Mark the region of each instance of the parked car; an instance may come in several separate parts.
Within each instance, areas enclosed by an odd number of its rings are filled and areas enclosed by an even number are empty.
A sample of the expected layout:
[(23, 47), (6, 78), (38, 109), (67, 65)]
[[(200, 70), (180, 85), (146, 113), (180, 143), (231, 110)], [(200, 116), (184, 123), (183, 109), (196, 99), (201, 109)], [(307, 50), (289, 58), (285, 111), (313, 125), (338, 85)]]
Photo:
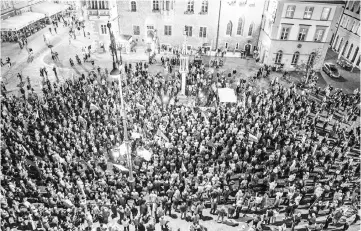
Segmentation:
[(342, 60), (337, 60), (337, 61), (336, 63), (342, 67), (344, 69), (348, 71), (351, 71), (352, 67), (352, 63), (348, 62), (347, 60), (341, 59)]
[(323, 71), (329, 76), (333, 78), (339, 78), (341, 77), (339, 72), (336, 66), (337, 65), (335, 65), (331, 63), (325, 63), (322, 68)]

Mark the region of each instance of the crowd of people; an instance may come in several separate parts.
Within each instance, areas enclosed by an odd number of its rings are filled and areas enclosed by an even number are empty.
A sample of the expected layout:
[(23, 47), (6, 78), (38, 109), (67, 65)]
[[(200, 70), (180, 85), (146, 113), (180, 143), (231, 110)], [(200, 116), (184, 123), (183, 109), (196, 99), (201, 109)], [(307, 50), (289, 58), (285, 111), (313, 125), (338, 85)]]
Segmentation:
[[(190, 223), (188, 227), (176, 227), (182, 230), (207, 230), (205, 210), (210, 208), (211, 214), (217, 215), (216, 221), (235, 227), (240, 217), (247, 218), (249, 230), (260, 230), (269, 225), (277, 225), (281, 231), (290, 226), (294, 229), (302, 220), (306, 220), (308, 229), (325, 229), (332, 225), (342, 224), (344, 230), (359, 220), (359, 186), (360, 162), (353, 157), (360, 143), (360, 127), (355, 126), (355, 121), (360, 112), (360, 93), (346, 94), (337, 89), (314, 90), (311, 97), (299, 92), (296, 86), (285, 87), (275, 79), (268, 90), (256, 92), (246, 83), (240, 82), (243, 87), (237, 90), (238, 104), (211, 104), (218, 100), (215, 87), (227, 87), (227, 78), (207, 71), (204, 65), (189, 65), (188, 84), (196, 97), (200, 91), (206, 91), (207, 107), (187, 106), (179, 104), (177, 97), (181, 87), (179, 72), (172, 73), (173, 78), (166, 78), (161, 74), (152, 75), (148, 71), (148, 63), (126, 64), (122, 85), (126, 111), (128, 132), (132, 138), (130, 143), (133, 160), (135, 181), (134, 185), (128, 183), (128, 171), (116, 168), (117, 163), (127, 167), (126, 161), (118, 163), (112, 156), (113, 149), (124, 142), (123, 112), (120, 107), (119, 81), (110, 78), (101, 68), (72, 79), (67, 79), (64, 84), (53, 83), (42, 73), (42, 94), (35, 93), (28, 78), (28, 91), (21, 90), (21, 98), (6, 94), (6, 86), (2, 85), (1, 162), (1, 230), (16, 228), (39, 230), (91, 230), (98, 221), (102, 230), (129, 230), (129, 226), (135, 226), (136, 230), (154, 230), (158, 222), (163, 230), (170, 230), (172, 219), (176, 214)], [(138, 156), (139, 150), (147, 150), (153, 154), (148, 161)], [(326, 222), (318, 223), (315, 219), (328, 213)], [(301, 206), (310, 212), (304, 217), (299, 212)], [(285, 215), (281, 223), (277, 220), (280, 213)], [(165, 60), (163, 64), (171, 65), (172, 60)], [(258, 75), (263, 75), (263, 70)]]

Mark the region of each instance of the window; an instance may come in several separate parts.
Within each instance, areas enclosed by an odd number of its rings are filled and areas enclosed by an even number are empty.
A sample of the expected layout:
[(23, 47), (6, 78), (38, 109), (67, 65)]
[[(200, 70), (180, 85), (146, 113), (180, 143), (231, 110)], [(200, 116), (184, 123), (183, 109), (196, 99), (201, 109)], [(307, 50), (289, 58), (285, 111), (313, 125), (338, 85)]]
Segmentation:
[(333, 48), (336, 49), (337, 43), (338, 45), (339, 35), (337, 35), (336, 40), (335, 40)]
[(281, 38), (279, 39), (283, 40), (287, 40), (289, 34), (290, 28), (288, 27), (283, 27), (282, 30), (281, 34)]
[(155, 11), (159, 10), (159, 0), (153, 0), (153, 10)]
[(338, 51), (339, 53), (342, 46), (343, 42), (343, 38), (341, 38), (340, 42), (337, 49), (337, 53)]
[(308, 60), (307, 65), (312, 67), (313, 66), (316, 55), (315, 51), (314, 53), (313, 51), (309, 56)]
[(244, 22), (244, 18), (242, 17), (240, 18), (239, 19), (237, 29), (237, 35), (243, 35)]
[(300, 28), (300, 30), (298, 36), (298, 41), (305, 41), (307, 35), (308, 29), (309, 28)]
[(199, 36), (199, 37), (206, 38), (207, 36), (207, 28), (205, 27), (200, 27)]
[(230, 20), (227, 25), (226, 31), (226, 35), (230, 35), (231, 37), (232, 33), (232, 23)]
[(140, 27), (138, 26), (133, 26), (133, 34), (136, 35), (140, 35)]
[(349, 0), (347, 5), (349, 6), (345, 7), (351, 11), (353, 11), (355, 1), (353, 0), (350, 1)]
[(331, 10), (332, 9), (328, 7), (324, 7), (322, 11), (321, 18), (321, 20), (327, 21), (329, 17)]
[(131, 12), (136, 12), (136, 3), (137, 2), (133, 1), (131, 3)]
[(325, 30), (326, 29), (316, 29), (316, 32), (314, 41), (320, 42), (322, 41)]
[(359, 51), (359, 47), (357, 47), (354, 53), (353, 57), (351, 61), (353, 63), (355, 60)]
[(192, 35), (192, 26), (185, 26), (185, 32), (186, 36), (187, 36), (191, 37)]
[(340, 26), (344, 26), (346, 20), (346, 16), (344, 14), (340, 23)]
[(190, 12), (194, 12), (194, 0), (188, 0), (187, 7), (187, 11)]
[(305, 10), (304, 15), (304, 19), (311, 19), (313, 13), (314, 7), (306, 7)]
[(286, 16), (288, 18), (293, 18), (294, 16), (294, 14), (296, 6), (294, 5), (290, 5), (287, 7)]
[(99, 9), (105, 9), (105, 5), (104, 1), (100, 1), (98, 2), (99, 6)]
[(201, 12), (204, 13), (208, 13), (208, 0), (204, 0), (202, 1)]
[(344, 26), (345, 30), (346, 29), (349, 27), (350, 19), (349, 17), (346, 21), (346, 22)]
[(275, 64), (280, 64), (282, 59), (283, 53), (281, 50), (277, 52), (275, 60)]
[(352, 43), (350, 47), (347, 55), (346, 57), (348, 60), (350, 56), (353, 48), (353, 44)]
[(300, 53), (299, 52), (295, 52), (292, 58), (291, 66), (292, 65), (296, 65), (298, 62)]
[(101, 25), (101, 34), (107, 34), (107, 29), (106, 25)]
[(173, 35), (172, 34), (172, 27), (169, 25), (165, 25), (164, 28), (164, 35), (169, 36)]
[(348, 41), (346, 41), (345, 45), (342, 52), (342, 57), (344, 55), (348, 46)]
[(254, 24), (253, 21), (250, 25), (248, 33), (248, 36), (252, 36), (254, 27)]
[(165, 3), (165, 10), (168, 11), (169, 11), (171, 7), (170, 8), (171, 5), (169, 0), (167, 0)]

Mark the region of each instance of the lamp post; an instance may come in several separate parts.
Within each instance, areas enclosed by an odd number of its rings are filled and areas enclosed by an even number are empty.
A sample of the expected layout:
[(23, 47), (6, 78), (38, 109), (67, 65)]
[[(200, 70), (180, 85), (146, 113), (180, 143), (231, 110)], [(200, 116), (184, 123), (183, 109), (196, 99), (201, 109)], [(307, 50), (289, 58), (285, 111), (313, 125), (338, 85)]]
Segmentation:
[(114, 36), (111, 30), (111, 24), (108, 20), (107, 26), (109, 30), (110, 38), (110, 43), (111, 41), (110, 47), (112, 55), (113, 61), (113, 69), (110, 74), (112, 75), (116, 75), (119, 74), (119, 70), (117, 68), (116, 63), (119, 64), (117, 53), (116, 47), (115, 40)]
[(118, 76), (119, 84), (119, 89), (121, 104), (122, 115), (123, 119), (124, 135), (124, 142), (126, 149), (126, 153), (129, 171), (129, 175), (128, 179), (129, 185), (131, 189), (131, 191), (134, 187), (135, 180), (133, 176), (132, 163), (131, 153), (129, 151), (129, 142), (127, 126), (127, 120), (126, 111), (124, 105), (124, 100), (123, 96), (122, 87), (121, 75), (119, 72)]

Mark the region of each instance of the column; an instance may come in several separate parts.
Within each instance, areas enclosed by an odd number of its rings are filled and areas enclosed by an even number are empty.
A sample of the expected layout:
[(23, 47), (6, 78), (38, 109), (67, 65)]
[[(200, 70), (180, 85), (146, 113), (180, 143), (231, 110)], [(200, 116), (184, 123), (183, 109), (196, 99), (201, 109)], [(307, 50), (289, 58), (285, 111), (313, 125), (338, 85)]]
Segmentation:
[(182, 77), (181, 82), (182, 80), (181, 85), (181, 94), (184, 95), (185, 95), (186, 81), (186, 74), (188, 73), (183, 72), (182, 71), (181, 76), (182, 74), (181, 79)]

